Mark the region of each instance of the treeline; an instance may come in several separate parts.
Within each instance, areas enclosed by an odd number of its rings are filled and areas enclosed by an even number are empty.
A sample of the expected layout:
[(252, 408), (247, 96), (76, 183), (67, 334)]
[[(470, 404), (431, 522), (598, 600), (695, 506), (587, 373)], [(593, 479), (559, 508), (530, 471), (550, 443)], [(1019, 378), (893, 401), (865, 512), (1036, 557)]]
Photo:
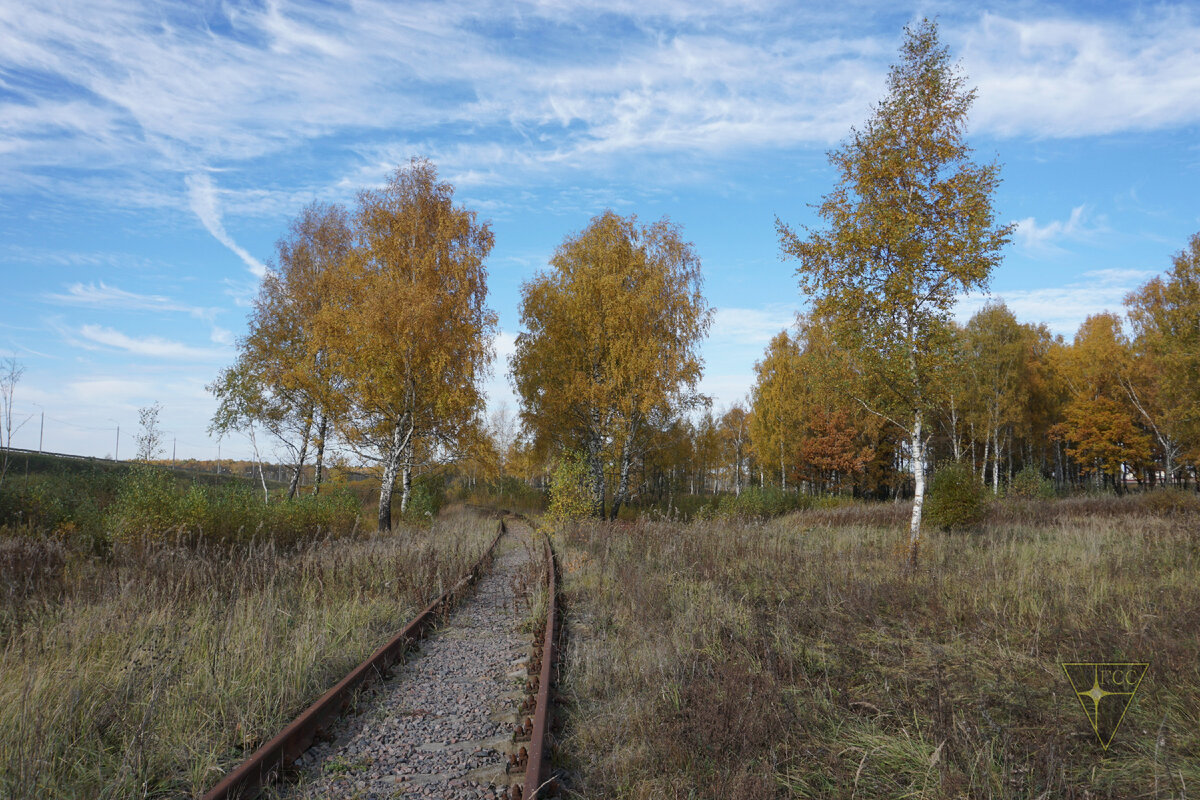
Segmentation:
[[(964, 325), (950, 326), (949, 358), (941, 362), (927, 388), (932, 414), (925, 460), (926, 473), (949, 461), (965, 464), (998, 495), (1021, 474), (1062, 491), (1168, 485), (1200, 488), (1200, 234), (1196, 233), (1166, 272), (1128, 295), (1124, 315), (1105, 312), (1088, 317), (1070, 342), (1052, 334), (1044, 324), (1021, 323), (1000, 300), (987, 304)], [(839, 348), (822, 321), (802, 316), (793, 330), (779, 332), (755, 367), (756, 381), (746, 404), (673, 417), (660, 426), (647, 425), (636, 448), (615, 448), (631, 457), (629, 466), (612, 458), (601, 462), (599, 493), (618, 491), (625, 474), (624, 502), (661, 505), (675, 496), (741, 492), (748, 487), (774, 487), (805, 494), (839, 494), (876, 498), (911, 496), (913, 479), (907, 431), (876, 411), (878, 398), (855, 394), (862, 384), (853, 373), (854, 360)], [(549, 485), (555, 462), (541, 457), (536, 437), (498, 437), (490, 461), (474, 465), (479, 474), (510, 473), (535, 486)]]
[[(965, 463), (998, 494), (1022, 470), (1053, 482), (1057, 490), (1091, 487), (1122, 491), (1129, 485), (1195, 485), (1200, 461), (1200, 233), (1162, 275), (1127, 296), (1125, 316), (1105, 312), (1088, 317), (1070, 342), (1051, 334), (1045, 325), (1021, 323), (1001, 301), (987, 304), (964, 325), (951, 325), (947, 347), (950, 356), (933, 369), (926, 393), (932, 412), (926, 470), (949, 461)], [(886, 496), (910, 490), (911, 453), (903, 430), (876, 412), (876, 398), (857, 396), (853, 364), (831, 339), (822, 320), (804, 318), (793, 333), (780, 332), (757, 367), (748, 427), (755, 466), (778, 484), (800, 486), (811, 492), (846, 491), (868, 496)], [(736, 416), (724, 438), (735, 441), (742, 424)]]

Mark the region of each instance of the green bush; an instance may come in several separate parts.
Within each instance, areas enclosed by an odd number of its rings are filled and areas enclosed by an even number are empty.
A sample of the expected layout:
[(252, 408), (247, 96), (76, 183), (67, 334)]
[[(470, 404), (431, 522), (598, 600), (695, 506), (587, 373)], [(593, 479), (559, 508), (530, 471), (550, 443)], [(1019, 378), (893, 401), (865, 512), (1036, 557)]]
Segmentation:
[(810, 495), (806, 495), (795, 492), (788, 492), (776, 486), (750, 487), (743, 490), (740, 495), (726, 495), (721, 498), (719, 509), (720, 516), (738, 518), (765, 518), (779, 516), (786, 513), (813, 507), (816, 498)]
[(1052, 481), (1044, 477), (1036, 467), (1026, 466), (1014, 476), (1008, 488), (1008, 495), (1028, 499), (1052, 499), (1055, 495), (1055, 488)]
[(105, 515), (105, 531), (112, 542), (135, 543), (181, 538), (187, 540), (234, 543), (268, 539), (280, 544), (289, 544), (331, 533), (347, 533), (354, 529), (360, 507), (356, 497), (345, 491), (326, 492), (319, 495), (299, 494), (289, 502), (274, 496), (268, 505), (259, 489), (245, 485), (212, 486), (195, 483), (184, 485), (168, 472), (151, 467), (135, 468), (123, 481)]
[(447, 495), (444, 479), (439, 476), (427, 475), (421, 475), (413, 482), (405, 511), (405, 517), (414, 520), (429, 520), (436, 516), (445, 503)]
[(592, 512), (592, 499), (588, 490), (588, 484), (590, 477), (586, 461), (580, 453), (566, 453), (559, 459), (551, 476), (550, 499), (547, 515), (553, 524), (586, 518)]
[(178, 527), (180, 521), (177, 514), (178, 494), (176, 483), (172, 475), (162, 470), (147, 466), (136, 466), (120, 483), (117, 494), (106, 515), (106, 529), (113, 542), (129, 542), (145, 539), (161, 540)]
[(931, 481), (923, 512), (926, 522), (932, 526), (944, 530), (953, 530), (973, 527), (982, 522), (987, 513), (988, 490), (968, 466), (959, 462), (950, 462), (936, 471)]

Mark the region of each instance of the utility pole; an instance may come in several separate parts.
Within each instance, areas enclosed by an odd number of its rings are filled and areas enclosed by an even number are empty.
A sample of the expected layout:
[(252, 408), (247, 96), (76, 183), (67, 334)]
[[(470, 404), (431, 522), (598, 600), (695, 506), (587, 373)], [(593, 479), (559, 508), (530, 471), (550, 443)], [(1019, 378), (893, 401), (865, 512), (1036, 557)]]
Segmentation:
[(177, 438), (173, 438), (172, 453), (172, 467), (174, 468), (176, 464), (176, 448)]
[(38, 454), (42, 453), (43, 448), (44, 426), (44, 409), (41, 413), (41, 418), (39, 434), (39, 443)]
[(116, 431), (116, 441), (114, 453), (114, 460), (119, 462), (119, 437), (120, 429), (118, 423)]

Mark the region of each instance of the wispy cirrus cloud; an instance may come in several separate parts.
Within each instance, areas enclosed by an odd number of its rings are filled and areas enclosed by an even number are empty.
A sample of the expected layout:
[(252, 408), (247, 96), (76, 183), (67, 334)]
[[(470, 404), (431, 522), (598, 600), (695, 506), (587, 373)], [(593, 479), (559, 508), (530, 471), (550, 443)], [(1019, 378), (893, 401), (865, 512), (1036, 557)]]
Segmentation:
[(1103, 232), (1105, 228), (1103, 220), (1092, 220), (1086, 206), (1082, 205), (1073, 208), (1066, 220), (1053, 220), (1040, 225), (1033, 216), (1016, 221), (1015, 237), (1018, 244), (1031, 254), (1050, 254), (1064, 252), (1057, 242), (1068, 240), (1077, 241), (1090, 239)]
[(239, 257), (257, 278), (262, 278), (266, 273), (266, 267), (246, 250), (235, 242), (225, 229), (220, 209), (217, 189), (210, 176), (202, 173), (188, 176), (187, 183), (191, 208), (209, 233), (223, 245)]
[(49, 301), (57, 304), (74, 305), (121, 311), (143, 311), (182, 312), (200, 319), (210, 320), (221, 311), (215, 308), (206, 308), (184, 304), (162, 295), (149, 295), (130, 292), (100, 281), (86, 284), (79, 282), (68, 285), (64, 293), (50, 293), (44, 296)]
[[(66, 167), (141, 176), (118, 195), (120, 202), (139, 203), (160, 194), (167, 175), (189, 174), (187, 202), (208, 230), (258, 274), (262, 264), (232, 240), (223, 226), (219, 192), (205, 170), (219, 164), (223, 169), (343, 135), (326, 186), (352, 175), (355, 187), (380, 178), (414, 151), (431, 154), (452, 178), (467, 183), (515, 182), (530, 174), (612, 167), (617, 156), (666, 154), (676, 168), (687, 155), (830, 145), (864, 120), (880, 93), (908, 12), (899, 10), (865, 20), (857, 5), (812, 6), (794, 20), (779, 2), (696, 6), (678, 2), (566, 5), (552, 2), (390, 3), (368, 0), (345, 6), (303, 2), (257, 6), (131, 3), (99, 0), (84, 19), (35, 6), (0, 8), (0, 22), (8, 33), (0, 64), (10, 76), (0, 110), (0, 148), (9, 156), (0, 171), (14, 185), (37, 191), (94, 191), (96, 187), (57, 179), (52, 169)], [(942, 11), (941, 27), (979, 93), (972, 128), (994, 134), (1066, 137), (1187, 125), (1200, 120), (1200, 15), (1188, 5), (1090, 18), (1064, 11), (1007, 14)], [(230, 214), (257, 209), (295, 205), (295, 187), (263, 189), (240, 177), (228, 189)], [(664, 177), (688, 175), (687, 169), (665, 168)]]
[(1200, 15), (1193, 4), (1155, 6), (1142, 12), (1133, 7), (1116, 18), (1099, 19), (1053, 11), (1026, 19), (985, 12), (975, 23), (954, 25), (962, 44), (962, 60), (979, 94), (972, 127), (1008, 136), (1077, 137), (1128, 131), (1154, 130), (1193, 124), (1200, 118)]
[(106, 326), (91, 324), (85, 324), (76, 329), (59, 328), (60, 332), (72, 345), (94, 350), (105, 349), (123, 352), (130, 355), (186, 362), (206, 362), (227, 360), (232, 356), (228, 348), (201, 348), (153, 335), (147, 336), (132, 336)]
[(716, 309), (708, 340), (712, 345), (729, 346), (751, 346), (761, 350), (781, 331), (793, 329), (796, 321), (796, 312), (794, 306), (787, 304), (773, 304), (759, 308), (722, 307)]
[(1022, 290), (1009, 290), (997, 292), (991, 295), (977, 294), (960, 296), (955, 311), (958, 320), (963, 324), (989, 300), (1002, 300), (1021, 322), (1044, 323), (1053, 333), (1062, 335), (1069, 340), (1088, 316), (1105, 311), (1123, 314), (1125, 296), (1158, 273), (1152, 270), (1126, 269), (1107, 269), (1085, 272), (1081, 279), (1061, 286)]

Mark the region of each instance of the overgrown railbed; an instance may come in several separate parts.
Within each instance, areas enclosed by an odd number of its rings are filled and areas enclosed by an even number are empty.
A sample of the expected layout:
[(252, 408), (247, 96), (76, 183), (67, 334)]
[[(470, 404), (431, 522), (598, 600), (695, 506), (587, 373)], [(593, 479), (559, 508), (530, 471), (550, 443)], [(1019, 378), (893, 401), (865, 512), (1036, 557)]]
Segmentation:
[[(993, 507), (983, 528), (973, 533), (930, 534), (916, 575), (901, 571), (906, 507), (882, 504), (803, 512), (764, 523), (730, 521), (583, 525), (561, 532), (569, 637), (563, 677), (570, 715), (561, 752), (585, 796), (635, 798), (683, 797), (1179, 798), (1200, 784), (1200, 518), (1187, 500), (1131, 498), (1024, 502)], [(1062, 661), (1150, 661), (1151, 667), (1107, 754), (1102, 750), (1059, 665)]]
[(495, 533), (495, 520), (461, 514), (385, 536), (325, 535), (280, 546), (265, 537), (229, 545), (190, 538), (184, 543), (164, 537), (114, 542), (106, 553), (95, 555), (67, 536), (9, 534), (0, 541), (0, 797), (96, 797), (197, 796), (373, 650), (400, 625), (470, 568)]

